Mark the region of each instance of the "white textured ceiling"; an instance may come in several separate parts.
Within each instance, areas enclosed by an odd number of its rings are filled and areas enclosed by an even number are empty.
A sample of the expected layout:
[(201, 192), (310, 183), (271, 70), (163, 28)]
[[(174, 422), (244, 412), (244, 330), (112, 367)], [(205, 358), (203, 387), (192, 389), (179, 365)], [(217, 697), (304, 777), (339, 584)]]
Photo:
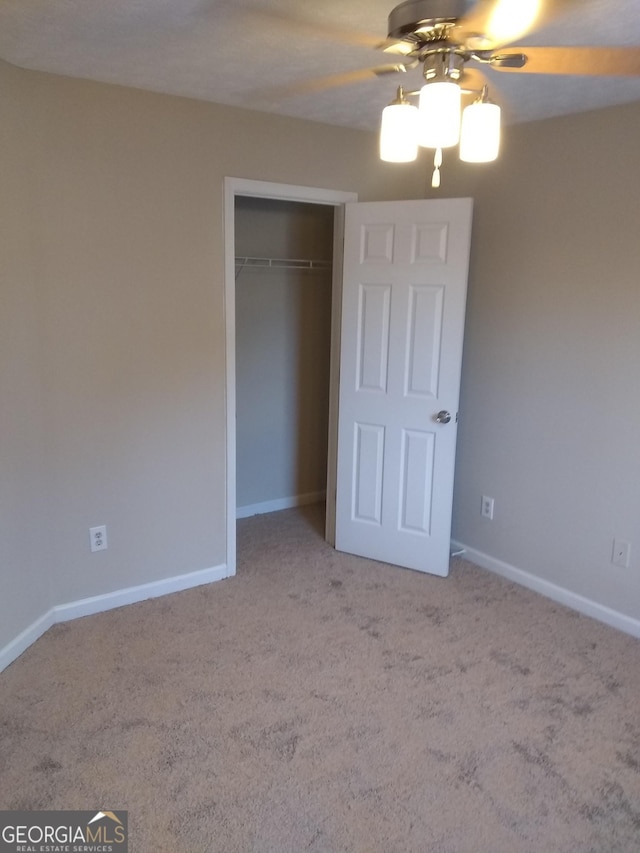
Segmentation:
[[(387, 17), (394, 0), (326, 0), (320, 3), (298, 0), (2, 0), (0, 7), (0, 58), (22, 67), (296, 116), (361, 129), (378, 129), (381, 108), (391, 99), (399, 82), (411, 89), (420, 85), (420, 72), (372, 79), (311, 95), (277, 94), (276, 89), (338, 72), (345, 72), (393, 61), (372, 46), (387, 34)], [(640, 99), (640, 78), (586, 78), (489, 72), (492, 98), (502, 104), (508, 121), (525, 121)], [(560, 18), (553, 26), (519, 42), (535, 45), (607, 45), (640, 46), (640, 0), (584, 0), (574, 5), (580, 10)]]

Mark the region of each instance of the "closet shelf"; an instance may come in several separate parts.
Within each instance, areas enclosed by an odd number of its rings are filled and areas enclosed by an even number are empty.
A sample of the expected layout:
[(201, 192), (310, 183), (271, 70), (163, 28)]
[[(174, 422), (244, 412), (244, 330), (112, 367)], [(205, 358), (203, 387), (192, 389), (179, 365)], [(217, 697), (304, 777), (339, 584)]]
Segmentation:
[(290, 259), (251, 257), (235, 257), (235, 265), (241, 269), (287, 269), (310, 270), (330, 270), (333, 262), (324, 260)]

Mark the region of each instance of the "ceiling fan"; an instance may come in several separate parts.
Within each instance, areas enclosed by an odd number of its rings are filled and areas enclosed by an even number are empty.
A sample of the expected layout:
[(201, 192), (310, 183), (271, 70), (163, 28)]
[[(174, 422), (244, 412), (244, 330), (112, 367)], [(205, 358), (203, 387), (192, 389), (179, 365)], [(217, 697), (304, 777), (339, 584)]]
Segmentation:
[(387, 53), (399, 54), (408, 59), (408, 63), (372, 68), (373, 73), (381, 74), (404, 71), (420, 62), (426, 65), (425, 79), (435, 76), (431, 69), (438, 58), (449, 63), (451, 79), (458, 79), (469, 60), (502, 71), (521, 71), (527, 73), (611, 76), (640, 75), (640, 49), (607, 47), (510, 47), (500, 50), (515, 40), (538, 29), (572, 7), (577, 8), (576, 0), (480, 0), (467, 13), (465, 0), (406, 0), (391, 11), (388, 18), (389, 30), (387, 39), (378, 46)]
[[(393, 162), (407, 162), (416, 158), (419, 147), (435, 149), (433, 186), (439, 186), (442, 149), (460, 144), (460, 158), (472, 162), (488, 162), (498, 156), (500, 130), (500, 108), (489, 101), (487, 81), (481, 70), (484, 66), (501, 72), (566, 75), (618, 76), (640, 76), (640, 47), (628, 48), (596, 46), (586, 47), (512, 47), (516, 40), (536, 31), (571, 9), (578, 10), (582, 0), (478, 0), (469, 10), (467, 0), (405, 0), (389, 12), (387, 39), (375, 46), (398, 59), (394, 62), (363, 70), (334, 75), (295, 88), (300, 92), (305, 86), (315, 90), (348, 84), (372, 76), (400, 75), (421, 66), (424, 83), (419, 91), (406, 91), (401, 85), (393, 102), (382, 111), (380, 158)], [(474, 101), (462, 110), (463, 96), (471, 96)], [(412, 97), (419, 97), (419, 108), (410, 103)]]

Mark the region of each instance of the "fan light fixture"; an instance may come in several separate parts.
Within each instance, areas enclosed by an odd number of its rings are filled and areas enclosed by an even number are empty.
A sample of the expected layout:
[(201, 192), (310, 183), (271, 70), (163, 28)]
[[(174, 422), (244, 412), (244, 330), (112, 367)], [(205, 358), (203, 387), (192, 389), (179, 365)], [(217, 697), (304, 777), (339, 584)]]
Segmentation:
[(419, 102), (419, 125), (418, 144), (423, 147), (432, 148), (446, 148), (455, 146), (458, 142), (460, 137), (460, 125), (461, 93), (459, 85), (452, 81), (444, 80), (426, 83), (420, 91)]
[[(439, 186), (442, 149), (453, 147), (459, 143), (460, 160), (473, 163), (490, 162), (497, 158), (500, 144), (500, 107), (489, 101), (487, 86), (483, 87), (475, 102), (461, 109), (462, 94), (470, 92), (461, 85), (463, 61), (455, 52), (438, 51), (426, 58), (424, 66), (425, 83), (419, 92), (407, 92), (399, 86), (395, 100), (383, 110), (380, 137), (380, 158), (388, 162), (411, 162), (417, 158), (419, 146), (435, 150), (432, 186)], [(408, 99), (419, 95), (419, 107), (413, 106)]]
[(474, 163), (491, 162), (498, 158), (500, 142), (500, 126), (501, 110), (499, 106), (488, 101), (487, 87), (484, 86), (480, 97), (473, 103), (467, 106), (463, 111), (459, 155), (462, 161)]
[[(516, 2), (509, 0), (496, 0), (493, 11), (489, 18), (486, 35), (490, 44), (502, 44), (513, 41), (526, 34), (533, 29), (540, 14), (542, 6), (541, 0), (520, 0)], [(481, 48), (483, 44), (474, 45)]]
[(398, 87), (396, 99), (383, 109), (380, 138), (380, 157), (383, 161), (394, 162), (411, 162), (417, 158), (418, 150), (418, 133), (419, 113), (418, 108), (410, 103), (406, 98), (402, 87)]

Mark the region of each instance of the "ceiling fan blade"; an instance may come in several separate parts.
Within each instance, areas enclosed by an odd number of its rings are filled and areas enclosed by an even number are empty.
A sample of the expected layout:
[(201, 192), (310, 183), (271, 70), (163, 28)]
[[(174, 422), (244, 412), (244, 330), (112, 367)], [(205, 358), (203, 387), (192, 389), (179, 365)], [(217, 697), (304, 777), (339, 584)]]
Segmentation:
[(471, 10), (458, 21), (452, 31), (450, 40), (459, 42), (474, 50), (484, 50), (493, 49), (509, 44), (527, 34), (549, 24), (557, 18), (581, 5), (582, 0), (478, 0)]
[(331, 42), (336, 42), (357, 47), (377, 48), (380, 43), (380, 36), (348, 29), (319, 20), (313, 20), (297, 14), (285, 14), (273, 8), (265, 8), (250, 0), (240, 0), (238, 6), (249, 12), (253, 21), (256, 22), (262, 19), (267, 27), (277, 26), (281, 30), (290, 32), (292, 38), (300, 40), (314, 38), (321, 38)]
[(514, 47), (513, 51), (516, 56), (521, 55), (526, 57), (526, 62), (520, 67), (509, 65), (510, 50), (504, 54), (504, 63), (500, 54), (490, 58), (490, 66), (496, 70), (534, 74), (607, 76), (640, 76), (640, 48), (592, 47)]
[(484, 87), (487, 86), (486, 93), (490, 102), (498, 104), (503, 111), (503, 114), (508, 115), (509, 111), (509, 103), (503, 92), (494, 79), (490, 79), (479, 69), (466, 65), (459, 82), (462, 90), (463, 103), (467, 104), (475, 101), (482, 95)]
[(398, 63), (333, 74), (291, 84), (291, 85), (264, 90), (255, 93), (259, 100), (278, 100), (299, 95), (312, 94), (361, 82), (377, 77), (393, 74), (406, 72), (417, 63), (404, 64)]
[(396, 73), (406, 73), (419, 65), (419, 61), (417, 60), (407, 62), (382, 65), (374, 67), (370, 69), (374, 75), (380, 77)]
[(487, 77), (478, 69), (465, 66), (463, 73), (459, 81), (458, 81), (464, 93), (466, 89), (471, 94), (481, 93), (484, 86), (489, 84)]
[(376, 43), (376, 48), (381, 50), (386, 53), (396, 55), (406, 56), (412, 53), (417, 48), (414, 41), (389, 37), (382, 42)]

